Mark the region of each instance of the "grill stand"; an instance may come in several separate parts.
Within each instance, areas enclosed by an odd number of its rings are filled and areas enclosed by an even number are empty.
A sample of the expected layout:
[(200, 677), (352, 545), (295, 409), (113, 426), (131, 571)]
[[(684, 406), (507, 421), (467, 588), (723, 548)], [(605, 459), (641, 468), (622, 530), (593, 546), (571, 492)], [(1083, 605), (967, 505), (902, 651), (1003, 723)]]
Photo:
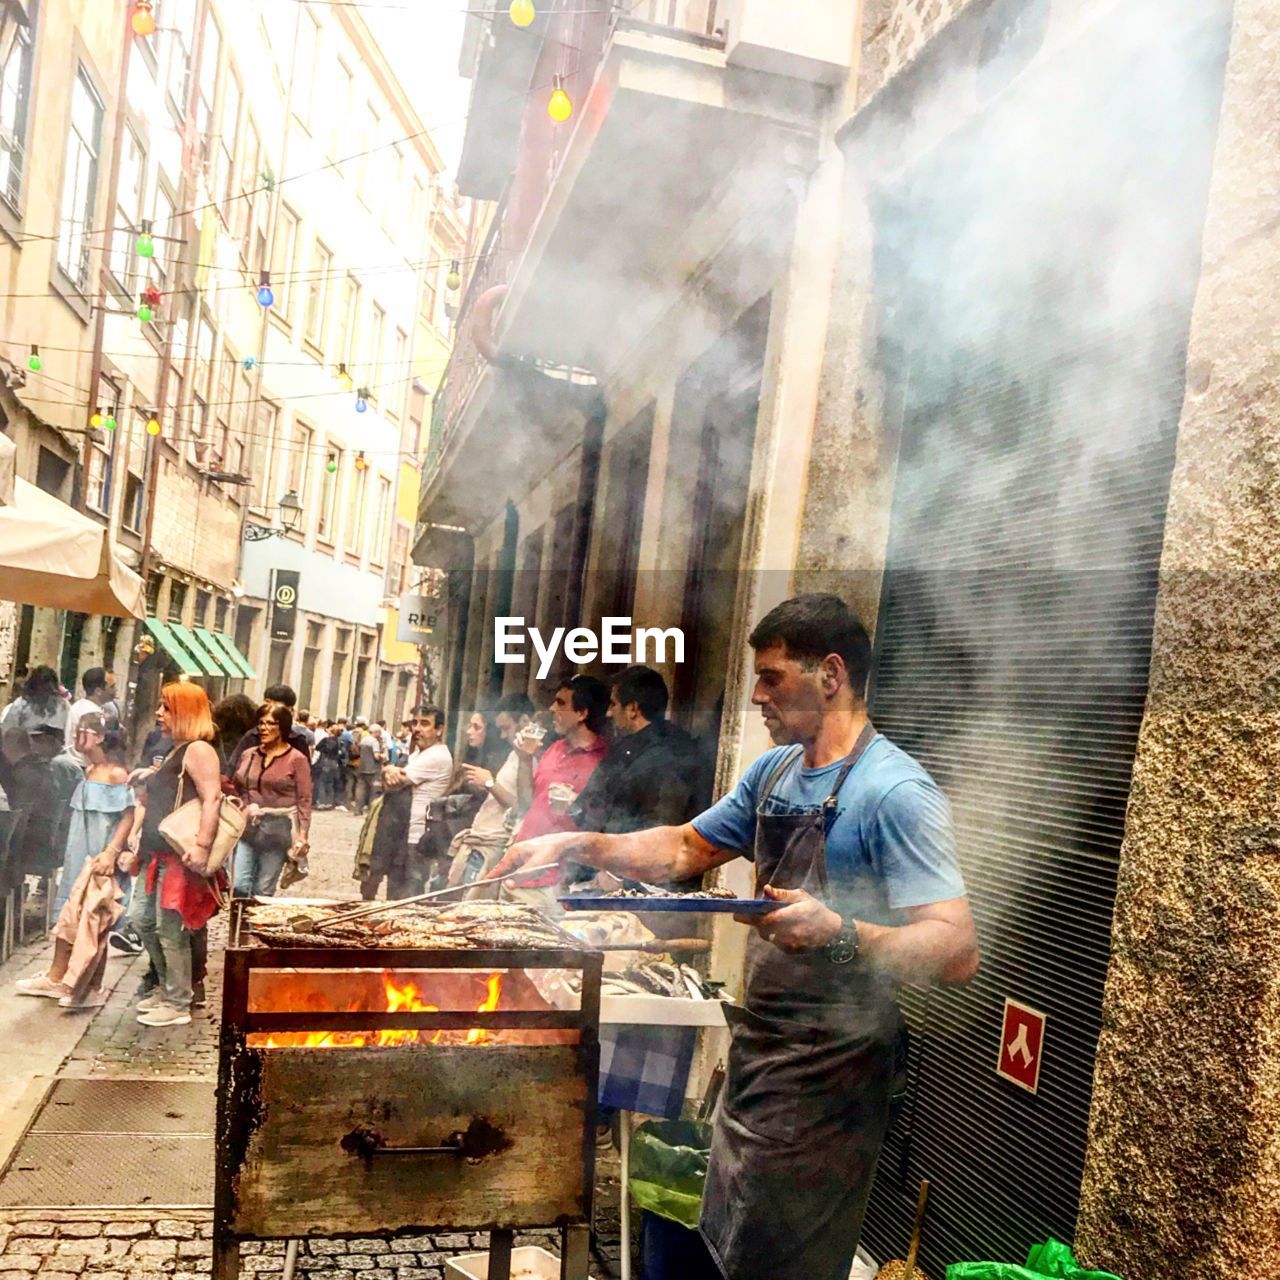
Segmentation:
[[(572, 949), (516, 951), (444, 951), (393, 949), (359, 952), (313, 948), (284, 951), (241, 946), (239, 940), (245, 899), (233, 902), (232, 941), (226, 956), (219, 1070), (217, 1167), (211, 1280), (239, 1280), (241, 1241), (262, 1238), (236, 1230), (237, 1182), (242, 1172), (236, 1153), (243, 1154), (242, 1076), (251, 1058), (278, 1050), (249, 1050), (246, 1039), (250, 1033), (307, 1029), (351, 1029), (353, 1019), (368, 1029), (455, 1029), (464, 1026), (573, 1029), (578, 1032), (578, 1067), (586, 1085), (581, 1152), (583, 1179), (580, 1209), (569, 1222), (561, 1219), (561, 1280), (587, 1280), (593, 1203), (601, 955)], [(481, 1013), (311, 1014), (249, 1012), (249, 985), (252, 969), (535, 969), (572, 968), (582, 970), (582, 994), (580, 1010)], [(490, 1227), (489, 1280), (509, 1280), (515, 1227), (539, 1225), (516, 1221), (514, 1226)], [(391, 1234), (465, 1228), (465, 1224), (405, 1222)], [(293, 1280), (300, 1241), (289, 1237), (286, 1248), (284, 1280)], [(388, 1235), (385, 1226), (372, 1229), (369, 1235)]]

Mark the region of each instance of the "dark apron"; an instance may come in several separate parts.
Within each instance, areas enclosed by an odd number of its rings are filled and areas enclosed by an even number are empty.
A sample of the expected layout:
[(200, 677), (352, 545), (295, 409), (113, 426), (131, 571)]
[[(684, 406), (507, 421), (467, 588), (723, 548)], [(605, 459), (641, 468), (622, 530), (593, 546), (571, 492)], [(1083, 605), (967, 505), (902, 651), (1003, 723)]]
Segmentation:
[[(725, 1006), (732, 1037), (725, 1094), (715, 1128), (700, 1227), (727, 1280), (847, 1280), (880, 1149), (887, 1129), (896, 1045), (901, 1023), (891, 983), (857, 959), (846, 965), (834, 965), (823, 951), (788, 954), (751, 931), (747, 948), (744, 1007)], [(876, 733), (869, 723), (839, 772), (831, 793), (819, 810), (797, 814), (768, 814), (762, 810), (782, 775), (801, 764), (802, 749), (787, 756), (767, 780), (760, 798), (754, 851), (758, 894), (765, 884), (804, 889), (823, 900), (828, 896), (825, 835), (838, 810), (838, 792)]]

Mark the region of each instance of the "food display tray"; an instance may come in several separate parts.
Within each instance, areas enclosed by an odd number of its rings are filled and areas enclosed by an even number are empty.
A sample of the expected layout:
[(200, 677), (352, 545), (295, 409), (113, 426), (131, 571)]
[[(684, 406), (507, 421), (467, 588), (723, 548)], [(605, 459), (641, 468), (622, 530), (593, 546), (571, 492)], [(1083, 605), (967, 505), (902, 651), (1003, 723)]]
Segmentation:
[(732, 899), (692, 898), (681, 896), (626, 897), (583, 895), (569, 895), (557, 899), (566, 910), (621, 911), (642, 914), (653, 912), (708, 913), (721, 913), (751, 915), (764, 915), (784, 905), (771, 899)]

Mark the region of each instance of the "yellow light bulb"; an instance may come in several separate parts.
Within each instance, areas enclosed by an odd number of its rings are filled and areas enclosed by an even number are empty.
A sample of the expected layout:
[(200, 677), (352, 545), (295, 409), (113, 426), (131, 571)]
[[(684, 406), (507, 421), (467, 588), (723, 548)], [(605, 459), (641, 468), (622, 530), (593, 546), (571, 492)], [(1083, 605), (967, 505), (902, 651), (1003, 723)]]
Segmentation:
[(102, 427), (104, 418), (101, 408), (90, 417), (90, 426), (96, 429)]
[(547, 108), (549, 116), (556, 122), (565, 122), (571, 117), (573, 110), (573, 103), (568, 94), (560, 84), (553, 91), (548, 101)]
[(147, 421), (145, 429), (148, 434), (154, 436), (158, 436), (161, 431), (161, 426), (159, 422), (154, 416)]
[(509, 9), (510, 20), (517, 28), (526, 28), (530, 26), (536, 17), (536, 11), (533, 0), (512, 0)]

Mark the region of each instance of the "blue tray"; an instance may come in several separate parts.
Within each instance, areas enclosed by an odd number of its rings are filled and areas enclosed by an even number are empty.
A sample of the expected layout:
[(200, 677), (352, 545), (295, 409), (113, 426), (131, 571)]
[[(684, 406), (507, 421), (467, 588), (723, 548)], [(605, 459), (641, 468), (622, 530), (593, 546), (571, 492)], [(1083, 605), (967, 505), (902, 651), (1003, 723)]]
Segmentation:
[(679, 896), (627, 897), (580, 895), (570, 895), (557, 899), (566, 910), (623, 911), (638, 913), (656, 912), (721, 913), (751, 915), (763, 915), (780, 908), (783, 904), (770, 899), (701, 899)]

